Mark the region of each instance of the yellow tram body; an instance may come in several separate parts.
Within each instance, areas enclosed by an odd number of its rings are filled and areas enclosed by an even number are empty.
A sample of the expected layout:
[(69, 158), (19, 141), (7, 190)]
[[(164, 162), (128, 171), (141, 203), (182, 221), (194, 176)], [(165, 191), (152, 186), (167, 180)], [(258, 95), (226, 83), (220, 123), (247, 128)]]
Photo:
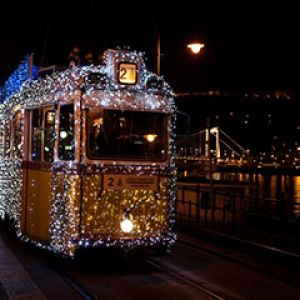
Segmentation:
[[(30, 78), (21, 82), (19, 89), (11, 91), (4, 86), (0, 108), (1, 135), (0, 146), (0, 212), (2, 217), (6, 216), (14, 221), (17, 233), (23, 239), (54, 251), (72, 255), (80, 247), (109, 246), (125, 247), (158, 245), (167, 246), (175, 241), (174, 224), (175, 180), (174, 147), (174, 133), (175, 111), (173, 94), (166, 82), (146, 69), (142, 53), (134, 51), (116, 50), (107, 50), (104, 55), (104, 65), (77, 67), (35, 79)], [(28, 65), (32, 76), (32, 65)]]

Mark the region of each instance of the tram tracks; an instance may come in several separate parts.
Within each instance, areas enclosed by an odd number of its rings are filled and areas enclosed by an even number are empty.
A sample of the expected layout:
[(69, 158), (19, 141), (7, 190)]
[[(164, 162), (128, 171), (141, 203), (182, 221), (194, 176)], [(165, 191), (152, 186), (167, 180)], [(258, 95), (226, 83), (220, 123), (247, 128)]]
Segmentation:
[(70, 271), (66, 270), (65, 267), (60, 266), (56, 266), (55, 268), (61, 277), (83, 300), (97, 300), (100, 298), (95, 295), (95, 294), (90, 291), (72, 275)]
[(63, 277), (66, 282), (79, 294), (82, 299), (87, 300), (95, 300), (99, 299), (98, 297), (92, 294), (80, 284), (75, 280), (70, 278), (71, 277), (64, 276), (66, 277)]
[[(271, 259), (272, 255), (277, 255), (278, 251), (274, 250), (270, 247), (268, 247), (269, 254), (265, 249), (264, 254), (258, 254), (262, 250), (258, 248), (257, 252), (249, 256), (248, 254), (241, 255), (241, 253), (234, 250), (229, 250), (225, 248), (216, 247), (215, 243), (212, 247), (210, 247), (204, 243), (204, 245), (197, 242), (191, 241), (186, 237), (184, 237), (177, 240), (177, 243), (184, 247), (193, 251), (201, 254), (205, 253), (226, 261), (234, 263), (263, 274), (267, 276), (280, 281), (286, 283), (290, 285), (299, 286), (298, 276), (291, 276), (292, 268), (289, 268), (292, 266), (296, 269), (300, 262), (299, 259), (297, 261), (293, 256), (293, 264), (289, 260), (287, 265), (281, 262), (278, 256), (272, 259), (273, 262), (268, 264), (266, 260)], [(274, 261), (274, 260), (276, 259), (276, 263), (274, 267)]]
[[(199, 297), (205, 299), (216, 299), (220, 300), (227, 299), (240, 299), (229, 290), (224, 289), (220, 286), (216, 288), (215, 283), (210, 281), (206, 277), (202, 277), (188, 271), (184, 265), (181, 266), (174, 263), (168, 257), (164, 258), (154, 257), (150, 255), (142, 260), (138, 257), (138, 261), (131, 260), (127, 257), (123, 263), (131, 266), (127, 276), (132, 276), (134, 272), (138, 274), (146, 267), (143, 276), (148, 278), (148, 273), (152, 279), (154, 274), (162, 278), (166, 278), (171, 285), (179, 283), (182, 286), (190, 287), (195, 292), (199, 291)], [(78, 272), (77, 268), (74, 269), (62, 266), (60, 269), (60, 274), (64, 279), (82, 299), (92, 300), (102, 298), (103, 295), (109, 295), (110, 291), (107, 292), (102, 276), (106, 273), (94, 273), (94, 280), (95, 284), (103, 285), (103, 292), (98, 293), (91, 284), (87, 282), (85, 276)], [(246, 261), (243, 257), (237, 256), (225, 249), (214, 248), (209, 245), (195, 242), (187, 237), (183, 236), (177, 240), (179, 246), (187, 249), (201, 255), (209, 255), (216, 258), (239, 265), (243, 265), (256, 271), (263, 272), (262, 267), (253, 261)], [(109, 283), (115, 281), (119, 274), (116, 272)], [(121, 288), (116, 285), (115, 288), (121, 293)], [(135, 271), (132, 273), (132, 266), (137, 263), (134, 267)], [(136, 283), (139, 283), (140, 278), (136, 278)], [(126, 277), (127, 271), (121, 273)], [(121, 278), (120, 282), (125, 280)]]
[[(220, 295), (216, 292), (212, 290), (205, 287), (198, 282), (184, 275), (178, 271), (161, 263), (154, 258), (149, 257), (145, 259), (143, 263), (149, 267), (153, 271), (150, 273), (157, 272), (163, 276), (167, 275), (171, 282), (174, 281), (178, 283), (182, 283), (187, 286), (199, 291), (199, 297), (201, 293), (205, 299), (225, 300), (226, 298)], [(82, 299), (87, 300), (97, 300), (101, 298), (92, 291), (91, 292), (91, 288), (86, 286), (84, 282), (84, 278), (78, 277), (78, 275), (74, 275), (71, 270), (68, 270), (68, 268), (63, 266), (57, 266), (56, 268), (59, 274), (66, 282)], [(99, 281), (101, 280), (99, 275)]]
[[(296, 283), (299, 282), (297, 272), (292, 280), (290, 275), (283, 281), (286, 272), (279, 277), (272, 269), (266, 270), (272, 265), (267, 261), (265, 265), (261, 265), (260, 261), (267, 259), (266, 257), (257, 260), (250, 255), (239, 254), (240, 250), (223, 247), (185, 235), (180, 234), (174, 252), (166, 256), (149, 256), (142, 258), (135, 255), (126, 257), (102, 253), (89, 254), (70, 260), (50, 255), (41, 251), (35, 251), (30, 247), (24, 247), (22, 251), (14, 251), (22, 247), (15, 246), (11, 247), (17, 257), (21, 256), (20, 260), (37, 285), (48, 299), (54, 299), (54, 296), (63, 295), (69, 299), (83, 299), (87, 300), (112, 299), (119, 296), (123, 299), (132, 299), (126, 291), (131, 290), (138, 298), (151, 299), (152, 295), (157, 295), (156, 299), (174, 299), (174, 295), (184, 299), (196, 299), (199, 293), (199, 299), (244, 299), (248, 294), (247, 287), (239, 286), (238, 278), (241, 271), (247, 278), (247, 282), (251, 283), (251, 275), (257, 283), (257, 278), (264, 279), (271, 288), (278, 286), (278, 297), (283, 298), (282, 295), (290, 295), (289, 299), (295, 299), (293, 290), (297, 289)], [(259, 284), (252, 289), (262, 291), (262, 295), (266, 295), (271, 290)], [(256, 297), (258, 293), (249, 291), (254, 298), (263, 299)], [(280, 281), (272, 281), (268, 282), (271, 277)], [(236, 281), (238, 288), (232, 288)], [(250, 269), (250, 274), (245, 273)], [(173, 290), (173, 295), (168, 289)], [(258, 273), (263, 274), (256, 277)], [(186, 294), (186, 298), (181, 296)], [(276, 265), (280, 262), (276, 261)]]
[(221, 300), (225, 300), (226, 299), (222, 296), (211, 290), (206, 288), (202, 285), (194, 280), (193, 280), (187, 276), (184, 275), (177, 271), (162, 264), (161, 264), (155, 260), (152, 259), (148, 259), (147, 262), (148, 264), (162, 272), (166, 273), (170, 276), (178, 280), (182, 281), (186, 284), (200, 291), (213, 299)]

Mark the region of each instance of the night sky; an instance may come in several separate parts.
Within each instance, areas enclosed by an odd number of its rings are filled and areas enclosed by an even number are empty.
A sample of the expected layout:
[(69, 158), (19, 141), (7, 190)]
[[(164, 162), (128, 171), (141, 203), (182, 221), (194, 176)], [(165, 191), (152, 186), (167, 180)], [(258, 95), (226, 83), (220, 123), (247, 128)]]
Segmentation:
[[(299, 90), (299, 59), (298, 32), (300, 27), (295, 7), (286, 4), (264, 7), (251, 1), (243, 1), (243, 5), (235, 5), (228, 1), (222, 5), (212, 0), (209, 5), (204, 5), (202, 1), (182, 1), (169, 7), (161, 1), (137, 2), (138, 1), (113, 2), (103, 5), (102, 1), (59, 1), (53, 0), (34, 4), (27, 0), (25, 4), (12, 3), (1, 9), (2, 15), (0, 21), (1, 29), (0, 81), (2, 85), (8, 76), (17, 66), (22, 57), (31, 52), (35, 53), (35, 64), (45, 66), (55, 64), (66, 65), (68, 54), (74, 45), (79, 45), (82, 54), (91, 49), (96, 56), (107, 48), (129, 46), (133, 49), (144, 51), (148, 57), (147, 66), (154, 71), (155, 43), (156, 33), (159, 29), (161, 36), (161, 72), (170, 83), (175, 91), (194, 91), (216, 89), (233, 91), (238, 90), (250, 91), (287, 89), (292, 91)], [(206, 45), (204, 52), (195, 58), (188, 51), (185, 44), (194, 39), (201, 39)]]

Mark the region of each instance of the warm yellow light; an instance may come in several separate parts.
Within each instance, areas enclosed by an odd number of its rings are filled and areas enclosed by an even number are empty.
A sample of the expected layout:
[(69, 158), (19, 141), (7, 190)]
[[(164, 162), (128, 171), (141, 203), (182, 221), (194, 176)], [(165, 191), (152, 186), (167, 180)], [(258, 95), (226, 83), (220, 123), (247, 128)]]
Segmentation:
[(133, 228), (133, 224), (131, 220), (127, 219), (124, 220), (120, 222), (121, 230), (125, 233), (129, 233), (131, 232)]
[(135, 84), (137, 80), (137, 65), (132, 63), (120, 63), (119, 68), (119, 72), (118, 77), (119, 83), (124, 84)]
[(52, 125), (54, 124), (55, 118), (55, 112), (50, 111), (50, 112), (47, 113), (47, 124)]
[(154, 141), (157, 137), (157, 135), (155, 134), (146, 134), (148, 135), (144, 135), (144, 138), (150, 143), (154, 142)]
[(201, 50), (201, 49), (205, 47), (206, 46), (202, 43), (191, 43), (193, 44), (188, 44), (187, 46), (194, 54), (198, 54)]
[(97, 118), (93, 120), (93, 127), (99, 126), (103, 125), (103, 118), (101, 117), (99, 118)]
[(20, 109), (21, 111), (21, 105), (19, 104), (15, 106), (12, 111), (15, 112), (19, 111)]

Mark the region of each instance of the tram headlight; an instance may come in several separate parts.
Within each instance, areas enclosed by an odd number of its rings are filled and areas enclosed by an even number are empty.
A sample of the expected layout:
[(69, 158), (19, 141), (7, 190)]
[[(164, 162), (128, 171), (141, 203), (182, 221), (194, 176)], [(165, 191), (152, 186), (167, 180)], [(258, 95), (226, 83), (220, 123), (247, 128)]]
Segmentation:
[(60, 137), (61, 139), (65, 139), (68, 135), (69, 134), (65, 131), (60, 131)]
[(122, 220), (120, 223), (121, 229), (124, 233), (129, 233), (131, 232), (133, 228), (133, 224), (131, 220), (127, 219), (124, 219), (126, 220)]

